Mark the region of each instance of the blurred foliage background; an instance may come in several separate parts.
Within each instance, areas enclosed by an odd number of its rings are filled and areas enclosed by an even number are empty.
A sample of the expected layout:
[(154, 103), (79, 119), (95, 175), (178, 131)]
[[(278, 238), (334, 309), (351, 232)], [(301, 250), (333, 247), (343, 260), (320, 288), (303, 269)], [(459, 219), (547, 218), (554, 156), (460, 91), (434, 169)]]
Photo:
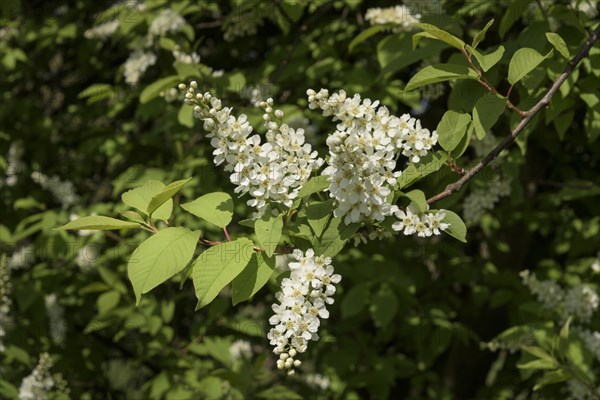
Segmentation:
[[(226, 173), (212, 165), (211, 149), (200, 124), (193, 124), (192, 113), (171, 88), (193, 79), (247, 116), (260, 133), (262, 112), (254, 103), (271, 96), (281, 105), (291, 126), (306, 128), (307, 138), (325, 156), (325, 137), (335, 126), (307, 107), (306, 89), (341, 89), (379, 100), (397, 114), (411, 112), (433, 131), (446, 109), (469, 112), (485, 90), (470, 80), (428, 86), (412, 93), (401, 90), (416, 71), (435, 62), (465, 62), (457, 52), (440, 42), (425, 40), (414, 50), (411, 37), (419, 29), (384, 27), (360, 42), (352, 40), (371, 26), (364, 16), (369, 8), (399, 5), (390, 1), (328, 0), (300, 1), (272, 0), (106, 2), (102, 1), (2, 1), (0, 57), (2, 105), (0, 112), (1, 221), (0, 398), (28, 398), (22, 386), (35, 367), (46, 379), (45, 397), (53, 399), (304, 399), (536, 399), (595, 398), (591, 388), (598, 385), (600, 351), (579, 332), (599, 332), (600, 317), (594, 313), (587, 321), (570, 308), (548, 308), (531, 294), (518, 273), (525, 269), (565, 290), (584, 287), (598, 291), (600, 272), (600, 140), (600, 48), (596, 45), (546, 109), (534, 119), (517, 143), (461, 191), (438, 204), (463, 215), (469, 229), (466, 245), (444, 236), (428, 240), (400, 237), (348, 248), (334, 259), (335, 270), (343, 276), (329, 320), (322, 325), (322, 339), (311, 347), (298, 374), (290, 378), (278, 372), (265, 335), (277, 285), (277, 276), (249, 302), (233, 307), (227, 289), (207, 308), (196, 312), (192, 283), (180, 277), (145, 296), (138, 308), (126, 276), (126, 259), (147, 234), (81, 234), (52, 230), (77, 215), (119, 215), (121, 193), (150, 178), (168, 182), (193, 176), (180, 197), (190, 199), (215, 190), (234, 192)], [(558, 32), (572, 56), (598, 21), (597, 3), (582, 1), (404, 1), (413, 14), (468, 41), (492, 19), (496, 19), (479, 47), (488, 52), (503, 44), (507, 52), (487, 76), (504, 94), (509, 59), (518, 48), (531, 47), (545, 54), (552, 48), (544, 33)], [(557, 54), (543, 63), (511, 92), (511, 99), (523, 109), (531, 107), (567, 63)], [(571, 309), (571, 331), (557, 355), (572, 371), (551, 378), (524, 364), (533, 359), (531, 347), (553, 342)], [(508, 134), (517, 117), (508, 110), (482, 142), (469, 135), (458, 163), (466, 169)], [(458, 177), (447, 164), (418, 188), (432, 196)], [(176, 212), (171, 224), (203, 229), (209, 239), (222, 240), (222, 232), (188, 215)], [(251, 214), (243, 200), (235, 201), (238, 222)], [(251, 234), (252, 229), (233, 223), (229, 233)], [(533, 390), (542, 378), (550, 384)]]

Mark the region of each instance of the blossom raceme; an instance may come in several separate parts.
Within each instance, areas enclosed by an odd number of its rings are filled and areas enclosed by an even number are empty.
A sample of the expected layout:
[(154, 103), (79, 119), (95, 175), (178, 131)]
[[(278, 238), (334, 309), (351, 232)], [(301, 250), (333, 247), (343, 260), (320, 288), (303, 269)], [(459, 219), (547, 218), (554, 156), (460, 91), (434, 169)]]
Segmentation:
[(326, 306), (334, 302), (332, 297), (335, 293), (336, 289), (335, 285), (341, 281), (341, 276), (335, 273), (329, 257), (316, 256), (313, 249), (308, 249), (305, 253), (297, 249), (292, 253), (296, 261), (288, 263), (291, 273), (289, 278), (284, 278), (281, 283), (281, 291), (276, 294), (278, 302), (271, 307), (275, 313), (269, 320), (270, 324), (275, 326), (268, 332), (268, 338), (274, 347), (274, 353), (280, 356), (277, 362), (278, 368), (287, 370), (289, 374), (294, 374), (294, 367), (301, 366), (301, 361), (296, 358), (297, 354), (305, 352), (309, 341), (320, 339), (317, 333), (320, 326), (320, 319), (327, 319), (329, 315)]
[(412, 29), (420, 22), (421, 14), (413, 14), (407, 6), (403, 5), (397, 5), (399, 6), (384, 8), (372, 8), (368, 9), (365, 15), (365, 19), (372, 25), (384, 25), (388, 24), (395, 25), (393, 29), (394, 32), (410, 31)]
[(235, 192), (241, 195), (248, 193), (253, 197), (246, 204), (257, 209), (259, 215), (263, 213), (270, 202), (277, 203), (289, 207), (313, 172), (322, 166), (323, 161), (305, 140), (303, 129), (294, 129), (283, 122), (284, 114), (281, 110), (274, 110), (272, 98), (259, 104), (264, 111), (263, 117), (267, 130), (265, 143), (258, 134), (251, 135), (253, 130), (244, 114), (237, 117), (233, 116), (231, 108), (222, 106), (221, 100), (208, 93), (196, 93), (197, 83), (193, 80), (188, 87), (184, 84), (179, 85), (180, 90), (186, 90), (185, 103), (194, 107), (194, 116), (204, 121), (204, 127), (213, 147), (214, 163), (218, 165), (224, 164), (225, 171), (231, 172), (230, 181), (236, 185)]
[(403, 154), (411, 163), (418, 163), (437, 142), (438, 136), (436, 131), (431, 132), (421, 126), (421, 122), (407, 114), (398, 117), (391, 115), (385, 106), (380, 106), (378, 101), (363, 99), (357, 94), (350, 98), (343, 89), (330, 96), (328, 90), (322, 88), (318, 93), (310, 88), (307, 92), (310, 109), (321, 109), (324, 116), (331, 116), (334, 121), (339, 121), (336, 131), (327, 138), (329, 153), (328, 165), (323, 172), (330, 180), (329, 193), (339, 203), (334, 212), (335, 217), (344, 217), (344, 223), (371, 221), (381, 221), (397, 212), (397, 207), (391, 203), (391, 194), (401, 172), (396, 170), (398, 157)]
[(428, 237), (434, 235), (439, 235), (449, 227), (448, 223), (443, 222), (446, 215), (445, 210), (437, 210), (437, 212), (419, 212), (416, 208), (414, 204), (409, 205), (405, 211), (401, 210), (396, 211), (395, 216), (399, 219), (392, 224), (392, 229), (399, 232), (403, 232), (406, 235), (411, 235), (416, 233), (418, 237)]

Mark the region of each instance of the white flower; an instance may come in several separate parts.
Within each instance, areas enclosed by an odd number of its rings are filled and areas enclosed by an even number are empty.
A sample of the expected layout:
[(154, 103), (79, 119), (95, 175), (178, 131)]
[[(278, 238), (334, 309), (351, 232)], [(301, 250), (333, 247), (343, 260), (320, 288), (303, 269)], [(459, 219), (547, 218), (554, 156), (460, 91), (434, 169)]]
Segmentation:
[(557, 309), (562, 303), (565, 294), (563, 290), (556, 282), (548, 280), (540, 281), (536, 278), (535, 274), (531, 274), (527, 269), (519, 273), (522, 278), (523, 282), (538, 299), (544, 307), (551, 309)]
[(584, 342), (587, 348), (593, 353), (596, 358), (600, 361), (600, 331), (593, 331), (580, 329), (578, 333)]
[(567, 315), (573, 315), (580, 319), (583, 322), (589, 322), (592, 316), (599, 306), (599, 297), (596, 291), (588, 286), (579, 285), (569, 289), (566, 293), (564, 300), (564, 307)]
[(89, 29), (84, 32), (84, 37), (88, 39), (96, 38), (97, 39), (105, 39), (115, 33), (119, 26), (119, 21), (115, 19), (96, 26)]
[(262, 215), (270, 202), (281, 204), (286, 207), (290, 207), (301, 189), (312, 173), (324, 163), (312, 149), (310, 145), (305, 143), (304, 133), (303, 129), (294, 129), (282, 122), (284, 114), (281, 110), (273, 110), (273, 100), (269, 99), (265, 102), (259, 102), (265, 112), (263, 118), (267, 127), (266, 142), (262, 143), (259, 135), (250, 136), (253, 130), (244, 114), (237, 117), (231, 115), (232, 108), (222, 107), (221, 101), (208, 93), (202, 94), (196, 93), (197, 83), (191, 81), (189, 89), (182, 83), (179, 88), (186, 91), (185, 103), (193, 106), (195, 117), (204, 121), (204, 129), (208, 132), (207, 137), (211, 139), (211, 145), (215, 148), (213, 152), (215, 165), (224, 164), (224, 169), (231, 173), (230, 180), (237, 186), (234, 191), (242, 195), (248, 193), (253, 197), (246, 204), (257, 209), (257, 214)]
[(8, 266), (7, 257), (5, 253), (0, 256), (0, 353), (5, 352), (5, 337), (7, 336), (9, 328), (12, 324), (13, 320), (11, 315), (12, 301), (11, 295), (12, 293), (12, 285), (10, 277), (10, 269)]
[(297, 249), (292, 253), (296, 262), (289, 262), (290, 277), (282, 280), (281, 285), (281, 291), (276, 294), (279, 304), (275, 304), (271, 307), (275, 313), (269, 320), (270, 324), (275, 326), (268, 333), (270, 344), (274, 346), (274, 353), (279, 355), (278, 368), (287, 369), (289, 374), (293, 373), (293, 368), (299, 366), (301, 362), (295, 359), (296, 355), (306, 351), (309, 340), (318, 340), (317, 332), (320, 325), (320, 319), (327, 319), (330, 315), (325, 305), (334, 303), (331, 297), (335, 292), (335, 285), (341, 281), (341, 276), (334, 273), (330, 258), (315, 255), (313, 249), (309, 249), (304, 253)]
[(472, 226), (478, 223), (484, 215), (486, 211), (493, 209), (494, 205), (498, 202), (500, 198), (510, 194), (511, 186), (510, 187), (511, 179), (507, 177), (487, 182), (486, 182), (482, 189), (473, 190), (465, 199), (463, 203), (463, 217), (467, 226)]
[(166, 8), (159, 13), (152, 22), (149, 29), (148, 33), (151, 37), (154, 36), (163, 36), (169, 32), (176, 32), (182, 29), (185, 24), (185, 20), (176, 12), (169, 8)]
[(173, 50), (172, 54), (176, 62), (184, 64), (196, 64), (200, 62), (200, 57), (197, 53), (193, 52), (189, 54), (183, 52), (176, 48), (177, 49)]
[(8, 261), (8, 268), (13, 269), (27, 268), (31, 266), (35, 260), (35, 254), (36, 250), (33, 244), (25, 244), (18, 247), (13, 253)]
[(434, 235), (439, 235), (449, 227), (449, 224), (442, 221), (445, 219), (445, 210), (439, 210), (436, 212), (425, 211), (420, 213), (413, 202), (405, 211), (398, 209), (395, 213), (396, 218), (399, 220), (392, 224), (392, 229), (399, 232), (402, 232), (406, 235), (411, 235), (415, 233), (421, 237), (428, 237)]
[(350, 97), (342, 90), (331, 95), (325, 88), (317, 92), (309, 88), (307, 92), (310, 109), (321, 109), (324, 116), (331, 116), (334, 121), (339, 121), (336, 131), (327, 138), (326, 142), (329, 148), (328, 167), (322, 172), (330, 181), (329, 194), (339, 203), (333, 213), (337, 217), (344, 217), (345, 224), (369, 221), (381, 222), (396, 211), (390, 195), (401, 172), (396, 170), (396, 160), (402, 154), (412, 162), (417, 162), (437, 143), (437, 134), (421, 127), (421, 122), (405, 114), (399, 118), (389, 114), (388, 109), (377, 102), (362, 98), (357, 94)]
[(53, 363), (48, 353), (41, 353), (40, 355), (39, 362), (30, 375), (24, 378), (20, 385), (19, 394), (19, 400), (48, 400), (48, 394), (55, 386), (55, 382), (49, 370), (52, 367)]
[(233, 342), (229, 349), (229, 352), (232, 360), (235, 362), (242, 359), (250, 360), (253, 354), (250, 342), (243, 340), (237, 340)]
[(66, 332), (66, 323), (64, 317), (64, 309), (58, 302), (57, 295), (53, 293), (45, 296), (45, 306), (49, 322), (50, 335), (53, 341), (54, 342), (59, 345), (63, 345), (64, 343)]
[(386, 8), (372, 8), (368, 9), (365, 15), (365, 19), (370, 22), (371, 25), (376, 25), (393, 24), (397, 26), (394, 29), (395, 32), (408, 31), (415, 27), (416, 24), (420, 22), (421, 14), (412, 14), (409, 8), (403, 5), (398, 5), (398, 6)]
[(132, 85), (136, 85), (139, 81), (140, 78), (150, 66), (155, 64), (157, 59), (153, 53), (137, 50), (136, 52), (132, 53), (125, 63), (124, 68), (124, 74), (125, 80), (128, 84)]

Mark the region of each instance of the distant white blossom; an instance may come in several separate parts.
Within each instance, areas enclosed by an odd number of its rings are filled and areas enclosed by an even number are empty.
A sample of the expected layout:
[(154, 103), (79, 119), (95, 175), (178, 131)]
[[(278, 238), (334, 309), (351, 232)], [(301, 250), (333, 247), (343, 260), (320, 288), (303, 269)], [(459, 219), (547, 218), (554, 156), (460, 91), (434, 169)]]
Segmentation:
[(55, 386), (55, 381), (50, 372), (50, 368), (54, 365), (48, 353), (41, 353), (38, 364), (28, 376), (24, 378), (20, 385), (19, 394), (19, 400), (48, 400), (48, 392), (52, 391)]
[(99, 39), (105, 39), (114, 34), (117, 30), (119, 26), (119, 21), (115, 19), (116, 20), (109, 21), (91, 28), (87, 29), (84, 33), (85, 38), (90, 39), (94, 38)]
[(188, 54), (188, 53), (183, 52), (178, 49), (174, 49), (176, 50), (173, 50), (172, 54), (176, 62), (184, 64), (196, 64), (200, 62), (200, 57), (197, 53), (193, 52)]
[(368, 9), (365, 15), (365, 19), (372, 25), (379, 25), (392, 24), (396, 26), (392, 29), (396, 32), (407, 31), (412, 30), (416, 24), (420, 22), (421, 14), (413, 14), (409, 8), (403, 5), (397, 5), (399, 6), (384, 8), (372, 8)]
[(0, 181), (0, 188), (4, 184), (9, 187), (11, 187), (17, 184), (19, 176), (24, 165), (21, 160), (24, 153), (23, 145), (21, 141), (13, 141), (10, 146), (6, 158), (5, 178), (4, 182)]
[(587, 348), (591, 351), (599, 362), (600, 360), (600, 331), (593, 331), (585, 329), (581, 329), (577, 332), (582, 339)]
[(23, 268), (24, 269), (28, 268), (34, 263), (35, 259), (35, 249), (34, 244), (28, 243), (26, 244), (22, 244), (15, 249), (8, 261), (8, 267), (14, 270)]
[(301, 366), (301, 361), (295, 358), (297, 354), (305, 352), (309, 341), (319, 339), (318, 332), (320, 320), (329, 318), (329, 313), (326, 307), (334, 302), (332, 297), (336, 291), (335, 285), (341, 281), (341, 276), (335, 273), (329, 257), (316, 256), (313, 250), (309, 249), (304, 253), (296, 248), (293, 253), (296, 262), (290, 262), (288, 266), (291, 272), (290, 277), (282, 279), (281, 286), (281, 291), (276, 294), (278, 302), (271, 307), (275, 313), (269, 320), (270, 324), (275, 326), (267, 333), (271, 345), (275, 346), (273, 352), (279, 356), (277, 363), (278, 369), (286, 369), (290, 375), (294, 373), (294, 367)]
[(565, 294), (562, 288), (556, 282), (549, 280), (539, 281), (534, 273), (530, 273), (527, 269), (518, 274), (521, 276), (523, 282), (536, 297), (543, 306), (550, 309), (557, 309), (563, 302)]
[(0, 256), (0, 353), (5, 352), (5, 339), (8, 333), (8, 329), (12, 325), (13, 319), (11, 315), (12, 303), (12, 285), (10, 277), (11, 272), (8, 266), (7, 257), (5, 253)]
[(75, 192), (74, 186), (72, 182), (67, 180), (63, 181), (57, 176), (48, 177), (48, 176), (40, 172), (32, 172), (31, 177), (34, 182), (40, 185), (43, 189), (48, 190), (53, 194), (54, 198), (62, 204), (63, 209), (66, 209), (78, 202), (79, 197)]
[(229, 42), (233, 41), (235, 38), (240, 37), (256, 35), (258, 26), (263, 25), (263, 15), (258, 11), (253, 10), (247, 13), (241, 13), (235, 12), (228, 17), (225, 24), (223, 25), (224, 35), (224, 39)]
[(75, 262), (80, 269), (84, 272), (91, 270), (94, 266), (99, 255), (99, 251), (98, 246), (92, 243), (86, 244), (78, 250)]
[(577, 285), (577, 286), (570, 288), (566, 293), (564, 300), (565, 313), (568, 315), (574, 315), (582, 322), (589, 322), (592, 316), (599, 306), (599, 297), (597, 292), (589, 286)]
[(234, 362), (238, 361), (242, 359), (250, 360), (253, 354), (250, 342), (243, 340), (237, 340), (233, 342), (229, 349), (229, 351), (231, 358)]
[(150, 26), (148, 33), (151, 36), (163, 36), (170, 32), (176, 32), (181, 30), (185, 24), (185, 19), (178, 13), (169, 8), (164, 9), (155, 17)]
[(324, 391), (328, 389), (330, 386), (331, 382), (329, 378), (323, 375), (316, 373), (312, 373), (314, 374), (307, 374), (304, 378), (305, 382), (311, 386)]
[(473, 226), (480, 222), (485, 213), (493, 208), (500, 198), (509, 195), (511, 191), (511, 179), (507, 177), (499, 178), (499, 179), (484, 183), (483, 187), (472, 191), (465, 199), (463, 202), (463, 215), (466, 226)]
[(54, 343), (59, 345), (63, 345), (65, 339), (67, 327), (64, 317), (64, 308), (59, 304), (57, 295), (53, 293), (45, 296), (45, 305), (46, 311), (49, 321), (49, 326), (50, 336)]
[(140, 50), (135, 51), (137, 52), (132, 53), (125, 63), (124, 66), (124, 74), (125, 80), (128, 84), (132, 85), (136, 85), (139, 81), (141, 77), (149, 67), (155, 64), (157, 59), (153, 53), (149, 52), (144, 52)]

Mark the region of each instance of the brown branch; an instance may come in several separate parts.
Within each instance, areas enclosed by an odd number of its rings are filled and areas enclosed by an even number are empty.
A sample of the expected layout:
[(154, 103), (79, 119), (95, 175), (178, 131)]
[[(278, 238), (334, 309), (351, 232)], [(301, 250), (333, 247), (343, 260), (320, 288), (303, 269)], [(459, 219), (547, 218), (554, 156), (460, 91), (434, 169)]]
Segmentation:
[(544, 96), (529, 110), (525, 112), (521, 120), (509, 135), (487, 155), (473, 167), (467, 171), (462, 177), (453, 183), (449, 184), (443, 191), (428, 199), (426, 203), (431, 204), (439, 200), (443, 199), (460, 190), (463, 186), (492, 161), (505, 149), (510, 146), (533, 118), (543, 107), (549, 104), (550, 100), (564, 82), (571, 74), (582, 59), (588, 55), (590, 49), (599, 38), (600, 34), (600, 24), (590, 35), (586, 42), (576, 56), (571, 59), (562, 73), (552, 85)]

